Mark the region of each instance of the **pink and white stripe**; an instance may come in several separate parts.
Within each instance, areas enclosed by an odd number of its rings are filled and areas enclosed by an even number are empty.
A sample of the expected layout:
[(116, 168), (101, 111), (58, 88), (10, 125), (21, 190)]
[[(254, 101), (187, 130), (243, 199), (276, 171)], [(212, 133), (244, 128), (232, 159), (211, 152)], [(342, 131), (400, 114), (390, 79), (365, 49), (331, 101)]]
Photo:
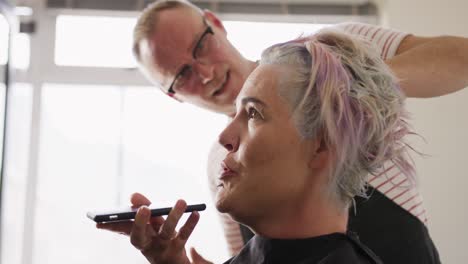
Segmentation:
[(375, 176), (371, 174), (368, 178), (368, 183), (391, 200), (416, 217), (426, 225), (428, 220), (424, 206), (422, 197), (417, 189), (417, 185), (400, 171), (395, 165), (390, 165)]
[(400, 43), (408, 34), (372, 25), (365, 24), (359, 23), (346, 23), (335, 26), (338, 29), (342, 30), (351, 35), (359, 37), (363, 39), (375, 48), (380, 52), (382, 58), (385, 60), (394, 56), (397, 50)]

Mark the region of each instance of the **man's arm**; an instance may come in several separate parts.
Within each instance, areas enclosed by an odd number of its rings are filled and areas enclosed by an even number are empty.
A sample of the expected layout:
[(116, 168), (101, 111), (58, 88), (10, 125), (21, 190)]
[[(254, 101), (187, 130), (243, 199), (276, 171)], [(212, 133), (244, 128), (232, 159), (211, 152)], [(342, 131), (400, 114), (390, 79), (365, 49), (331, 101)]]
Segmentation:
[(375, 48), (401, 81), (401, 86), (407, 97), (414, 97), (423, 98), (440, 96), (460, 90), (468, 86), (468, 38), (448, 36), (432, 37), (419, 37), (402, 32), (374, 25), (359, 23), (344, 23), (336, 26), (347, 33), (366, 41)]
[(389, 65), (401, 82), (401, 86), (407, 97), (427, 98), (440, 96), (460, 90), (468, 86), (468, 38), (448, 36), (434, 37), (430, 38), (407, 35), (401, 42), (394, 57), (385, 61)]

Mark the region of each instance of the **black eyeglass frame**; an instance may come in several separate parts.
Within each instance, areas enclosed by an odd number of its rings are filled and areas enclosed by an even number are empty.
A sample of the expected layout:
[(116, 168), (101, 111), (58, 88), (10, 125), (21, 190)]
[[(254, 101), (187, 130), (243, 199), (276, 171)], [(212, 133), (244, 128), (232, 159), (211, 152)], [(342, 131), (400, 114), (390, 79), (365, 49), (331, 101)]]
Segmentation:
[[(200, 46), (200, 45), (207, 34), (211, 34), (214, 35), (214, 32), (210, 26), (204, 20), (204, 24), (208, 26), (207, 27), (200, 37), (195, 46), (195, 47), (192, 52), (192, 56), (194, 60), (197, 60), (196, 53)], [(174, 78), (174, 79), (169, 87), (169, 88), (167, 91), (168, 94), (173, 95), (176, 93), (173, 88), (174, 85), (177, 80), (183, 73), (191, 67), (190, 65), (185, 65)]]

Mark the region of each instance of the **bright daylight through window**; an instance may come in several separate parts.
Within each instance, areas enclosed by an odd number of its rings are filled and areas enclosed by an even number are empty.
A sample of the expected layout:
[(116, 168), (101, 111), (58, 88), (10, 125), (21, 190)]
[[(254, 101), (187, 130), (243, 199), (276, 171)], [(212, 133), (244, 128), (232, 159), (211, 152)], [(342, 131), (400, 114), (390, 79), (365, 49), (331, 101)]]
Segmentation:
[[(191, 202), (203, 202), (208, 204), (208, 209), (201, 214), (201, 220), (188, 245), (198, 247), (202, 254), (216, 263), (222, 262), (228, 257), (227, 248), (218, 218), (207, 187), (206, 166), (209, 149), (227, 122), (226, 117), (208, 112), (187, 104), (181, 104), (165, 96), (157, 88), (140, 86), (92, 84), (92, 79), (81, 75), (84, 84), (63, 84), (41, 79), (40, 112), (35, 112), (37, 127), (32, 127), (30, 131), (40, 131), (37, 142), (30, 149), (38, 149), (37, 172), (31, 172), (37, 177), (36, 185), (28, 186), (37, 192), (32, 204), (26, 203), (24, 211), (34, 209), (35, 213), (26, 221), (9, 222), (10, 236), (19, 235), (14, 244), (4, 243), (2, 252), (10, 252), (2, 257), (2, 263), (19, 264), (25, 261), (11, 252), (24, 251), (37, 264), (60, 264), (65, 258), (69, 264), (94, 263), (146, 263), (145, 259), (129, 245), (128, 238), (96, 230), (93, 223), (86, 217), (86, 211), (95, 208), (106, 208), (127, 205), (130, 194), (137, 191), (146, 194), (158, 205), (171, 205), (176, 199), (183, 198)], [(59, 15), (57, 19), (55, 46), (54, 60), (57, 66), (104, 67), (118, 72), (119, 68), (132, 68), (136, 65), (131, 53), (131, 39), (135, 18)], [(225, 26), (231, 40), (248, 59), (258, 60), (262, 50), (272, 44), (285, 41), (320, 29), (324, 25), (226, 21)], [(5, 210), (12, 210), (14, 201), (24, 201), (10, 192)], [(29, 45), (19, 47), (24, 51), (29, 49)], [(5, 59), (6, 54), (0, 54), (0, 62)], [(22, 234), (23, 230), (32, 230), (30, 234)], [(4, 27), (0, 20), (0, 31)], [(6, 40), (0, 38), (0, 45)]]

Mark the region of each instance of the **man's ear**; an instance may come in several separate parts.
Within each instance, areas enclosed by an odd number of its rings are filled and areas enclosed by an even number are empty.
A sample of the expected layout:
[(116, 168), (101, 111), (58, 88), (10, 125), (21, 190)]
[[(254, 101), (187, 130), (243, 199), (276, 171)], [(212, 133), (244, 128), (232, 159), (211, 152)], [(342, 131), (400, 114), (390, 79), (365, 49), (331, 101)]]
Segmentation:
[(209, 20), (209, 23), (222, 31), (226, 34), (227, 33), (222, 22), (214, 13), (207, 9), (206, 8), (203, 12), (203, 15), (208, 22)]
[(310, 143), (311, 145), (311, 153), (309, 163), (310, 168), (317, 169), (322, 169), (328, 166), (328, 164), (330, 153), (328, 149), (324, 140), (322, 139), (315, 139)]

